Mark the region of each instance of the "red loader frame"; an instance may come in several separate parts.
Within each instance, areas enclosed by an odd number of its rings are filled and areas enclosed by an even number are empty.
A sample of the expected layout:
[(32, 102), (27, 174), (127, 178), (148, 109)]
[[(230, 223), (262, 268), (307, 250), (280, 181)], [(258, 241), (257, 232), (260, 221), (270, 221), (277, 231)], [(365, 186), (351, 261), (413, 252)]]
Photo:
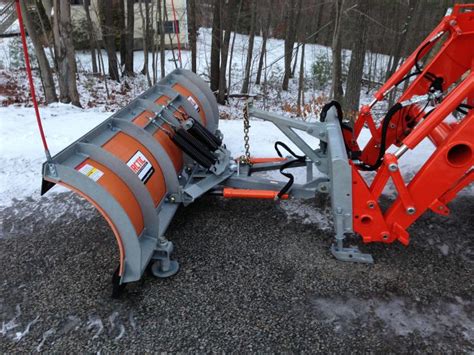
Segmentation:
[[(374, 101), (361, 109), (353, 130), (353, 136), (345, 139), (353, 155), (353, 229), (362, 236), (364, 242), (378, 242), (391, 243), (397, 240), (407, 246), (409, 242), (409, 235), (406, 229), (428, 209), (442, 215), (449, 215), (449, 209), (446, 205), (465, 187), (474, 181), (474, 4), (455, 5), (451, 13), (445, 16), (442, 21), (381, 88), (376, 92)], [(409, 183), (405, 183), (399, 168), (398, 160), (408, 149), (414, 149), (424, 138), (430, 138), (436, 149)], [(400, 84), (412, 78), (411, 83), (385, 117), (380, 125), (376, 126), (371, 110), (376, 103), (382, 100)], [(383, 211), (378, 201), (390, 177), (398, 193), (397, 197), (388, 209)], [(361, 151), (358, 147), (356, 141), (364, 125), (370, 129), (372, 138)], [(368, 185), (361, 171), (376, 171), (375, 178)], [(422, 69), (420, 60), (437, 50), (437, 52)], [(446, 118), (456, 111), (461, 115), (455, 120)], [(392, 154), (387, 152), (388, 147), (400, 147)]]

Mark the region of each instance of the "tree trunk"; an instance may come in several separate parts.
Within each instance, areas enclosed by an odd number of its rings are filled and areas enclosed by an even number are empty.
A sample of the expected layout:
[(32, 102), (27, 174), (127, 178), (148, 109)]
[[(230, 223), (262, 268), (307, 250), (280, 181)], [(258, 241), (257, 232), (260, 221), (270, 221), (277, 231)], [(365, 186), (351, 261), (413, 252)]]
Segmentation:
[(164, 6), (164, 4), (162, 8), (161, 3), (161, 2), (166, 0), (159, 0), (159, 5), (160, 29), (160, 60), (161, 78), (162, 78), (166, 75), (165, 64), (165, 42), (164, 17), (163, 12)]
[[(319, 4), (318, 11), (318, 15), (316, 20), (316, 24), (315, 28), (318, 29), (319, 29), (322, 24), (322, 21), (325, 9), (325, 4), (326, 4), (325, 0), (323, 0), (323, 2)], [(314, 43), (319, 43), (318, 40), (320, 36), (320, 33), (316, 33), (316, 34), (313, 38)]]
[(240, 18), (243, 0), (239, 0), (239, 8), (235, 22), (234, 27), (234, 33), (232, 37), (232, 43), (230, 51), (230, 56), (228, 66), (229, 67), (228, 74), (228, 90), (231, 90), (232, 76), (232, 66), (234, 49), (236, 34), (237, 29)]
[(248, 93), (249, 89), (250, 77), (250, 73), (253, 56), (253, 51), (255, 35), (256, 17), (257, 7), (256, 9), (257, 0), (252, 0), (251, 15), (251, 21), (249, 37), (249, 41), (248, 45), (246, 62), (244, 78), (242, 86), (241, 93)]
[(93, 73), (97, 73), (99, 72), (97, 63), (97, 59), (96, 50), (95, 51), (96, 44), (94, 38), (94, 31), (95, 31), (92, 20), (91, 21), (90, 10), (90, 0), (84, 0), (84, 4), (83, 4), (85, 12), (87, 26), (88, 31), (89, 43), (91, 54), (92, 69)]
[(304, 40), (301, 49), (300, 69), (299, 76), (298, 96), (297, 100), (298, 112), (299, 115), (302, 115), (302, 105), (303, 107), (305, 103), (304, 100), (304, 90), (305, 92), (304, 83), (304, 67), (305, 47), (305, 43)]
[(67, 79), (69, 96), (72, 104), (76, 106), (81, 107), (79, 95), (76, 82), (77, 68), (76, 59), (73, 40), (72, 37), (72, 30), (71, 15), (70, 2), (67, 0), (61, 0), (61, 8), (60, 27), (63, 40), (66, 51), (67, 69)]
[(294, 24), (295, 20), (295, 12), (296, 0), (287, 0), (286, 23), (286, 32), (284, 48), (284, 76), (282, 85), (282, 89), (286, 91), (288, 90), (290, 75), (291, 77), (291, 66), (295, 36), (294, 30), (295, 28)]
[(197, 73), (197, 38), (196, 15), (196, 1), (190, 0), (192, 1), (187, 1), (188, 11), (189, 38), (191, 53), (191, 68), (194, 73)]
[(128, 76), (133, 76), (134, 74), (134, 18), (135, 14), (134, 7), (134, 0), (126, 0), (126, 25), (125, 50), (125, 63), (124, 74)]
[(45, 100), (47, 104), (59, 101), (56, 94), (52, 71), (37, 32), (35, 30), (34, 24), (32, 20), (31, 15), (27, 9), (25, 2), (25, 0), (20, 0), (21, 11), (23, 16), (24, 23), (30, 39), (32, 41), (36, 57), (39, 67), (43, 85), (45, 96)]
[(221, 48), (221, 58), (219, 79), (219, 83), (218, 102), (221, 104), (225, 104), (227, 88), (226, 85), (226, 75), (228, 56), (230, 40), (232, 30), (233, 26), (233, 22), (234, 4), (235, 0), (229, 0), (227, 5), (225, 14), (223, 13), (222, 23), (222, 27), (225, 32), (223, 42)]
[(269, 35), (269, 31), (271, 22), (271, 17), (272, 11), (270, 7), (268, 7), (268, 13), (266, 23), (264, 24), (262, 36), (262, 43), (259, 61), (258, 66), (256, 79), (255, 84), (260, 85), (261, 80), (261, 76), (263, 68), (264, 59), (266, 51), (266, 47), (267, 39)]
[(290, 78), (294, 78), (295, 73), (296, 69), (296, 67), (298, 60), (299, 50), (300, 46), (298, 45), (297, 45), (295, 54), (293, 62), (292, 70), (291, 71)]
[(72, 104), (80, 107), (80, 102), (76, 84), (76, 64), (75, 53), (72, 38), (72, 30), (70, 16), (70, 3), (66, 0), (55, 0), (54, 3), (53, 29), (55, 46), (55, 52), (58, 68), (58, 79), (60, 91), (60, 101), (64, 103), (72, 103)]
[(343, 98), (342, 77), (342, 71), (341, 64), (342, 66), (341, 53), (342, 49), (341, 40), (341, 26), (343, 11), (344, 4), (345, 0), (334, 0), (335, 8), (335, 23), (333, 36), (332, 41), (332, 81), (331, 94), (335, 101), (341, 102)]
[(140, 15), (142, 22), (142, 38), (144, 57), (144, 63), (143, 67), (141, 71), (142, 74), (146, 75), (149, 87), (152, 85), (149, 73), (148, 66), (149, 68), (148, 61), (148, 47), (149, 39), (148, 41), (149, 29), (149, 11), (148, 2), (149, 1), (145, 0), (145, 12), (143, 6), (143, 0), (139, 0), (139, 9)]
[[(174, 47), (173, 42), (172, 34), (170, 33), (168, 33), (168, 38), (170, 43), (172, 55), (172, 59), (176, 69), (178, 69), (178, 61), (175, 55)], [(163, 7), (164, 21), (167, 22), (169, 21), (168, 17), (168, 13), (166, 5), (166, 0), (163, 0)], [(177, 36), (180, 34), (176, 33), (175, 36)], [(173, 23), (173, 27), (175, 27), (174, 21)]]
[(102, 26), (102, 31), (105, 48), (107, 53), (109, 70), (109, 75), (111, 79), (120, 82), (120, 77), (118, 67), (118, 63), (116, 51), (115, 38), (115, 32), (113, 19), (114, 15), (114, 11), (110, 9), (109, 1), (101, 0), (100, 3), (100, 14)]
[[(364, 68), (365, 56), (367, 41), (367, 19), (358, 13), (354, 23), (354, 27), (352, 32), (353, 40), (351, 59), (348, 72), (346, 90), (344, 102), (344, 106), (347, 111), (352, 114), (357, 113), (359, 109), (361, 86)], [(361, 12), (365, 13), (367, 10), (365, 3), (361, 3)]]
[(220, 54), (222, 33), (221, 24), (221, 0), (214, 0), (213, 20), (212, 25), (211, 57), (210, 80), (211, 91), (217, 91), (219, 87), (219, 78), (220, 72), (219, 68), (220, 64)]
[(126, 30), (125, 13), (125, 5), (124, 0), (118, 0), (118, 5), (116, 9), (116, 18), (114, 22), (114, 27), (118, 33), (120, 38), (120, 49), (119, 47), (120, 55), (120, 72), (124, 72), (125, 65), (126, 47), (126, 38), (127, 34)]

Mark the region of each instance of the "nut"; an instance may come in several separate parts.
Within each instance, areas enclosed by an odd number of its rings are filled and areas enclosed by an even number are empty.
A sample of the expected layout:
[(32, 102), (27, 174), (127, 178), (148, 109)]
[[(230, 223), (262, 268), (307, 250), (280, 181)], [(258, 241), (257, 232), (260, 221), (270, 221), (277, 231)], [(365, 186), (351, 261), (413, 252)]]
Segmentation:
[(388, 167), (391, 172), (394, 172), (398, 170), (398, 165), (394, 163), (390, 163)]

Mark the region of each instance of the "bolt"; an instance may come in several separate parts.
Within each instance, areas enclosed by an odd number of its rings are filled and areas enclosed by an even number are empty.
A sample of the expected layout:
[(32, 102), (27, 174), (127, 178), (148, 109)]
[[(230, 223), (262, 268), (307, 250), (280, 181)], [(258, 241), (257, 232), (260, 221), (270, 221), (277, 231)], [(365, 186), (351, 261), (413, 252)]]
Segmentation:
[(341, 207), (337, 207), (336, 209), (336, 213), (338, 214), (342, 214), (343, 211)]
[(170, 197), (170, 202), (172, 203), (176, 202), (176, 198), (173, 196)]
[(455, 20), (451, 20), (450, 23), (451, 26), (455, 26), (457, 23)]
[(416, 211), (417, 210), (413, 207), (411, 206), (407, 208), (406, 211), (409, 215), (413, 215)]
[(326, 133), (323, 131), (322, 130), (319, 134), (320, 137), (325, 137)]
[(442, 210), (445, 208), (442, 206), (438, 206), (438, 210)]
[(375, 203), (373, 201), (369, 201), (367, 204), (368, 208), (373, 209), (375, 207)]
[(311, 134), (312, 132), (313, 134), (313, 129), (312, 128), (308, 128), (307, 133)]
[(395, 124), (391, 123), (390, 126), (391, 129), (393, 129), (397, 126)]
[(180, 175), (182, 174), (178, 175), (178, 179), (182, 179), (182, 175)]
[(314, 163), (318, 166), (322, 165), (321, 164), (321, 161), (318, 160)]
[(326, 191), (327, 189), (328, 188), (324, 185), (323, 184), (320, 188), (321, 191)]
[(394, 163), (390, 163), (388, 167), (391, 172), (394, 172), (398, 170), (398, 165)]
[(384, 240), (388, 240), (389, 238), (389, 234), (385, 233), (382, 235), (382, 239)]

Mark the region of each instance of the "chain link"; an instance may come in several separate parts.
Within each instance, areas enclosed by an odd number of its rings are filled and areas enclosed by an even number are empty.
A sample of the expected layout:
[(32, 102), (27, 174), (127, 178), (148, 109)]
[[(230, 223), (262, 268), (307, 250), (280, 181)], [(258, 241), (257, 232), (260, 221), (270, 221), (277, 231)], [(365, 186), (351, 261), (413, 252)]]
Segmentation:
[(248, 103), (246, 103), (243, 110), (243, 121), (244, 129), (243, 127), (244, 137), (244, 143), (245, 153), (240, 158), (240, 163), (250, 165), (251, 163), (250, 147), (249, 138), (249, 134), (250, 126), (248, 110)]

